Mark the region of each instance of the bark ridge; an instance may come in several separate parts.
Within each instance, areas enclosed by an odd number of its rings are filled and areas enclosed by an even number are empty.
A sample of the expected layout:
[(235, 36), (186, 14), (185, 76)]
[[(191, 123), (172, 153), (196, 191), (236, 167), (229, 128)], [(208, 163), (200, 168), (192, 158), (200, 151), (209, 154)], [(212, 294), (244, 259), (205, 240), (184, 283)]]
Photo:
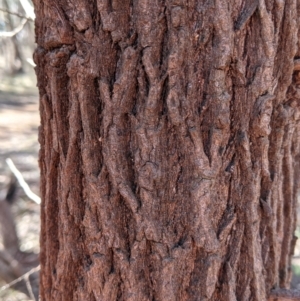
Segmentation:
[(36, 36), (38, 47), (34, 56), (40, 94), (41, 125), (40, 130), (40, 157), (42, 208), (41, 300), (122, 300), (130, 301), (267, 300), (272, 288), (288, 288), (291, 274), (290, 260), (294, 245), (295, 211), (299, 177), (300, 117), (300, 72), (297, 19), (299, 14), (297, 0), (209, 1), (157, 0), (153, 1), (83, 0), (62, 1), (34, 0), (36, 16)]

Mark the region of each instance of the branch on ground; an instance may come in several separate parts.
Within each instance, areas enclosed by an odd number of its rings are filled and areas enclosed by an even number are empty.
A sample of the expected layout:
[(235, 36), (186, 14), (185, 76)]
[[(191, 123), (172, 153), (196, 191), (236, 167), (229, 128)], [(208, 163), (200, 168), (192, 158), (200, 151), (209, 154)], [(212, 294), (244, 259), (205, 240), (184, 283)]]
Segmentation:
[[(38, 300), (39, 288), (39, 255), (32, 252), (24, 252), (19, 249), (19, 239), (16, 230), (15, 220), (11, 211), (11, 207), (10, 205), (16, 191), (16, 180), (11, 180), (5, 196), (0, 201), (0, 235), (2, 239), (3, 248), (0, 252), (0, 277), (8, 284), (1, 288), (0, 287), (0, 292), (11, 287), (12, 288), (26, 294), (29, 297), (33, 300)], [(13, 173), (11, 177), (16, 177), (20, 184), (24, 190), (24, 182), (28, 186), (21, 174), (16, 168), (11, 160), (8, 160), (8, 164)]]
[(27, 197), (36, 203), (39, 204), (41, 203), (41, 200), (39, 196), (32, 192), (28, 184), (27, 184), (19, 170), (17, 169), (13, 162), (9, 157), (8, 159), (7, 157), (6, 162), (11, 171), (14, 175), (18, 181), (21, 187), (24, 191)]
[(30, 4), (28, 0), (19, 0), (25, 12), (27, 17), (28, 17), (32, 20), (34, 20), (35, 19), (35, 15), (33, 6)]
[(19, 33), (24, 27), (28, 20), (27, 19), (23, 19), (25, 20), (22, 20), (20, 24), (13, 30), (9, 32), (0, 32), (0, 37), (12, 37)]
[(25, 19), (28, 21), (31, 21), (35, 20), (30, 17), (14, 12), (11, 11), (3, 8), (0, 8), (0, 11), (4, 12), (8, 14), (16, 16), (20, 18)]

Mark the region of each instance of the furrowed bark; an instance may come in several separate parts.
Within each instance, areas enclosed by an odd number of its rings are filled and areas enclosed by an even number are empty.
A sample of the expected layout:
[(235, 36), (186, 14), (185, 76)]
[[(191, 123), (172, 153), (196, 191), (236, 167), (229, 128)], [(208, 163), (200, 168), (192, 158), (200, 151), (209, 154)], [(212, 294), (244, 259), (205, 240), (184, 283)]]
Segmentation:
[(35, 0), (37, 49), (34, 55), (41, 101), (40, 154), (42, 208), (41, 258), (41, 300), (162, 300), (166, 301), (221, 300), (268, 300), (273, 288), (289, 288), (296, 216), (296, 197), (299, 185), (299, 80), (298, 13), (296, 0), (276, 1), (221, 1), (145, 0), (137, 1), (79, 0), (54, 2)]

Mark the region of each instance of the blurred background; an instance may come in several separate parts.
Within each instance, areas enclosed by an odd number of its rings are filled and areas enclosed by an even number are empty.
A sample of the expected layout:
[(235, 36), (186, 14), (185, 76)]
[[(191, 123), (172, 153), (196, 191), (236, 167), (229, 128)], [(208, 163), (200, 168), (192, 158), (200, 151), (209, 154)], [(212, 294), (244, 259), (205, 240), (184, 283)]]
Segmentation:
[[(38, 103), (38, 94), (32, 54), (36, 46), (34, 36), (34, 14), (31, 0), (0, 0), (0, 230), (0, 301), (38, 300), (38, 281), (39, 265), (38, 261), (39, 245), (39, 229), (40, 225), (38, 200), (31, 196), (30, 191), (35, 195), (39, 195), (38, 143), (37, 139), (38, 135), (39, 118)], [(292, 287), (300, 289), (300, 240), (296, 244), (292, 267), (293, 271)], [(298, 211), (298, 224), (295, 236), (300, 236), (300, 215)]]
[[(39, 239), (39, 205), (31, 199), (22, 187), (6, 161), (8, 157), (24, 179), (25, 183), (29, 186), (32, 192), (39, 195), (38, 140), (39, 113), (38, 108), (38, 94), (32, 54), (35, 48), (34, 29), (34, 14), (31, 0), (0, 0), (0, 206), (0, 233), (1, 237), (0, 242), (0, 300), (7, 301), (31, 300), (36, 299), (36, 290), (38, 286), (35, 281), (39, 272), (31, 269), (38, 267)], [(11, 287), (7, 286), (12, 280), (21, 277), (25, 272), (30, 273)]]

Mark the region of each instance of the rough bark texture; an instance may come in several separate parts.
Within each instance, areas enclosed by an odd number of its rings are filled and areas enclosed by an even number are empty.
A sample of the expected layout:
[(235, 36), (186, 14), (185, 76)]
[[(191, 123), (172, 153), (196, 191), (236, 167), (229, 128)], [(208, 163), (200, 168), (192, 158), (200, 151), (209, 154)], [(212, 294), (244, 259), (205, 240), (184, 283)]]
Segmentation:
[(290, 260), (294, 245), (295, 211), (299, 172), (299, 140), (300, 72), (298, 38), (298, 4), (296, 0), (214, 0), (121, 0), (34, 0), (36, 16), (36, 32), (38, 47), (34, 55), (41, 101), (40, 156), (42, 208), (41, 257), (41, 300), (161, 301), (250, 300), (265, 301), (273, 288), (288, 288), (291, 273)]

